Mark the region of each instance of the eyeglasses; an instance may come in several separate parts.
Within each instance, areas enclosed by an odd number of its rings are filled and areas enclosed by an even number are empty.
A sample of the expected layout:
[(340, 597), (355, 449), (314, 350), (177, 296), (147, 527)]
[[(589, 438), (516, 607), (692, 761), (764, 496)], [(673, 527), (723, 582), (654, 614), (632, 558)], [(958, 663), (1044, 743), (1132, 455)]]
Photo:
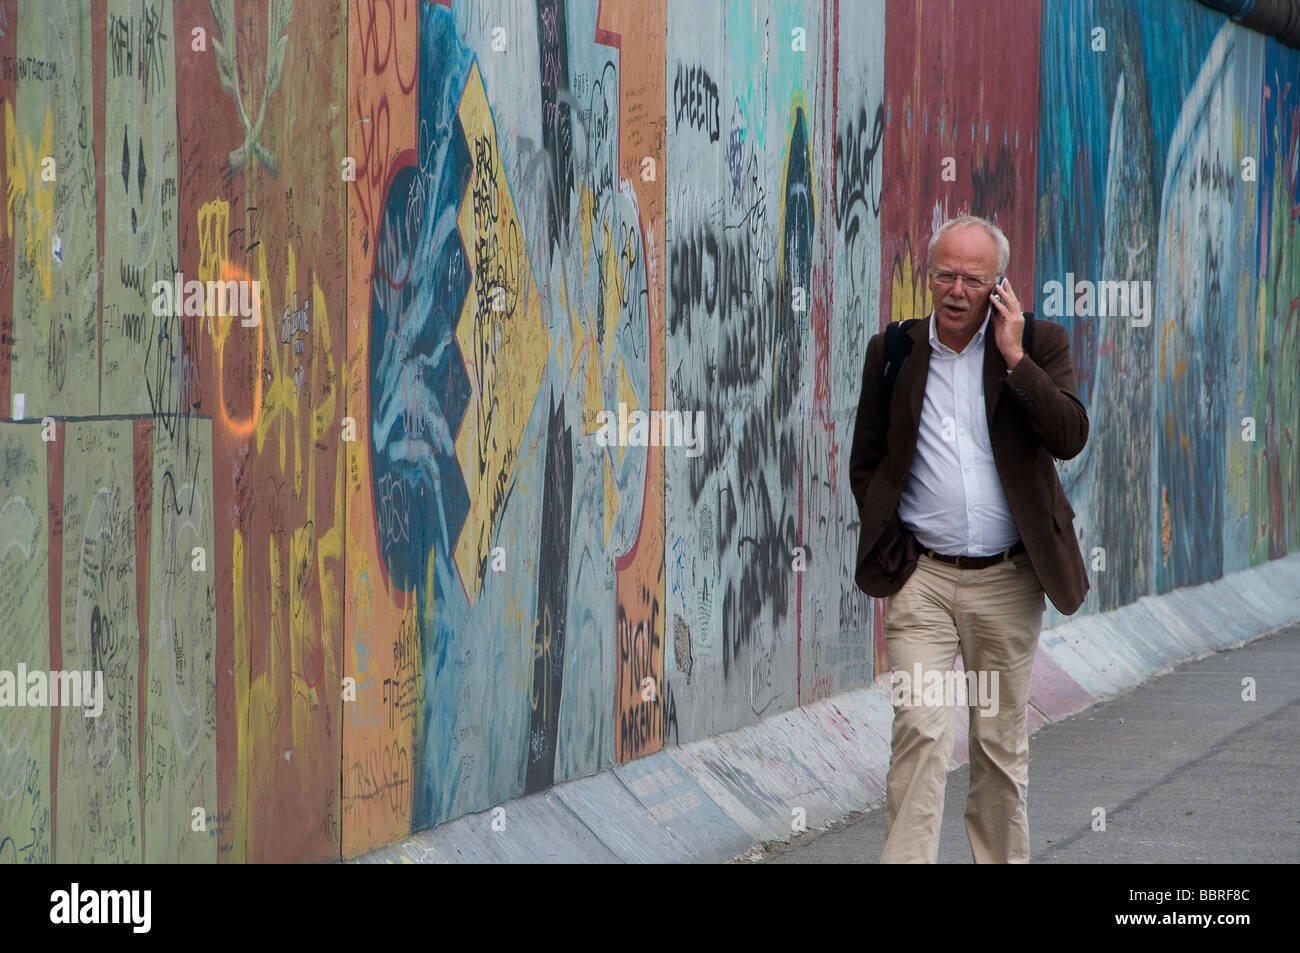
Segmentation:
[(973, 290), (979, 290), (992, 285), (994, 281), (960, 273), (944, 272), (933, 272), (932, 277), (936, 285), (943, 287), (948, 287), (954, 284), (959, 277), (965, 286)]

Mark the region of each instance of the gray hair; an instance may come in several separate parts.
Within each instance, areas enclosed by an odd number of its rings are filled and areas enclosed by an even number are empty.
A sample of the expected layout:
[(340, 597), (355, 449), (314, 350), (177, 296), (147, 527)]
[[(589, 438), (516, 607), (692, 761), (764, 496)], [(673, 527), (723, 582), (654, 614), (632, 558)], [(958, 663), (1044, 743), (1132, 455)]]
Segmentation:
[(1002, 230), (993, 222), (978, 216), (966, 214), (949, 219), (936, 229), (930, 239), (927, 251), (927, 271), (932, 269), (936, 246), (941, 237), (950, 230), (956, 227), (968, 225), (977, 225), (983, 228), (993, 240), (997, 251), (998, 265), (997, 269), (999, 274), (1005, 274), (1010, 258), (1010, 247), (1009, 242)]

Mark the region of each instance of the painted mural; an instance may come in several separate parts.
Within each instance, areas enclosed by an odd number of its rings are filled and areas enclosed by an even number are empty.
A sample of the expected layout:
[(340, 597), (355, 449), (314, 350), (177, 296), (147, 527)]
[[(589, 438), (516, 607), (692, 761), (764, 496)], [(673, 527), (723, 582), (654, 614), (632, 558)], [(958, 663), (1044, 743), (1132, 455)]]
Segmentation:
[[(880, 607), (852, 584), (858, 521), (845, 475), (866, 343), (888, 321), (927, 314), (923, 255), (935, 224), (966, 209), (1001, 221), (1014, 247), (1010, 278), (1066, 326), (1093, 430), (1087, 450), (1061, 467), (1094, 583), (1085, 613), (1215, 577), (1300, 549), (1295, 218), (1300, 55), (1186, 0), (1159, 14), (1110, 0), (959, 5), (926, 0), (106, 0), (0, 0), (0, 124), (4, 219), (0, 240), (0, 671), (101, 671), (103, 709), (0, 703), (0, 862), (310, 862), (353, 857), (406, 834), (870, 683), (889, 666), (879, 638)], [(1069, 280), (1134, 284), (1129, 314), (1101, 313), (1072, 284), (1056, 317), (1049, 288)]]

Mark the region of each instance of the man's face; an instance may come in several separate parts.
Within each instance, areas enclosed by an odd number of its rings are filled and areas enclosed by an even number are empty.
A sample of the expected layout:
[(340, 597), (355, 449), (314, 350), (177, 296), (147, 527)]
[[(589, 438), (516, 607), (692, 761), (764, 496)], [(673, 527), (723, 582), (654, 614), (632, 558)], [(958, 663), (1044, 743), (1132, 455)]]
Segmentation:
[[(989, 300), (997, 274), (997, 249), (991, 236), (979, 225), (963, 225), (951, 229), (938, 241), (929, 275), (929, 285), (934, 305), (937, 334), (943, 342), (956, 341), (964, 345), (977, 331), (987, 315)], [(935, 276), (958, 276), (949, 283)], [(979, 279), (984, 284), (974, 285), (968, 283), (969, 278)]]

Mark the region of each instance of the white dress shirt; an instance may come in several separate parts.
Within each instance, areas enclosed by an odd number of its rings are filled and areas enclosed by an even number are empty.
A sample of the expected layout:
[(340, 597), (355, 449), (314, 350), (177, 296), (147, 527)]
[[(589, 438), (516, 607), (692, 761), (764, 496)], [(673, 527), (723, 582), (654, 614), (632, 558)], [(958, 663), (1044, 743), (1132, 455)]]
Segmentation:
[(1009, 549), (1020, 537), (1006, 501), (992, 453), (984, 401), (983, 372), (988, 317), (961, 352), (954, 351), (938, 339), (933, 311), (928, 325), (931, 354), (915, 455), (898, 506), (898, 518), (912, 530), (921, 545), (944, 555), (989, 556)]

